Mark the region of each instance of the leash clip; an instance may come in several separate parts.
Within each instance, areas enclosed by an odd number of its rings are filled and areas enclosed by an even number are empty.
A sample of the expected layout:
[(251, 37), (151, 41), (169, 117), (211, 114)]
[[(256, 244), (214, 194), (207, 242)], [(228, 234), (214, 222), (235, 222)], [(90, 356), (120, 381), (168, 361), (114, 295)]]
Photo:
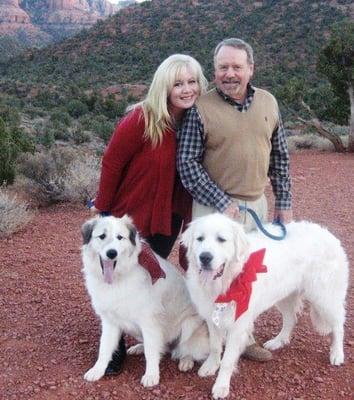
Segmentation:
[[(90, 199), (88, 200), (86, 206), (87, 204), (88, 209), (92, 209), (90, 208), (94, 207), (94, 199)], [(98, 214), (102, 217), (109, 216), (112, 214), (110, 212), (106, 211), (102, 211)]]

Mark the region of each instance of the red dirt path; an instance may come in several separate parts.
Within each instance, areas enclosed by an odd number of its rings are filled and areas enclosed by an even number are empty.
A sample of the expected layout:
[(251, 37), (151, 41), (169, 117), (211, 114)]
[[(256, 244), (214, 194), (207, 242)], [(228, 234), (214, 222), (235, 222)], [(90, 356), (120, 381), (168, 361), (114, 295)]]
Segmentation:
[[(139, 382), (144, 370), (143, 356), (129, 357), (123, 373), (116, 377), (106, 378), (96, 383), (88, 383), (83, 380), (83, 374), (95, 362), (100, 332), (99, 323), (92, 310), (82, 279), (80, 253), (81, 240), (80, 231), (81, 224), (90, 216), (83, 206), (61, 205), (41, 210), (31, 224), (22, 231), (0, 242), (0, 301), (1, 307), (0, 322), (1, 336), (0, 367), (0, 399), (36, 400), (69, 399), (81, 400), (138, 399), (185, 399), (190, 400), (209, 399), (214, 378), (201, 379), (197, 376), (196, 367), (189, 373), (179, 373), (176, 363), (165, 357), (161, 363), (161, 384), (155, 388), (146, 391)], [(295, 219), (307, 219), (325, 225), (341, 239), (348, 254), (352, 269), (350, 286), (347, 299), (347, 318), (345, 336), (346, 365), (339, 367), (330, 366), (328, 338), (321, 337), (310, 327), (308, 314), (303, 315), (300, 319), (290, 346), (274, 353), (274, 359), (265, 365), (241, 359), (239, 373), (233, 376), (230, 399), (251, 400), (256, 399), (275, 400), (342, 399), (353, 398), (354, 358), (354, 299), (353, 292), (354, 238), (353, 234), (354, 170), (354, 155), (328, 153), (304, 152), (292, 155), (292, 167)], [(278, 314), (273, 310), (264, 314), (256, 323), (256, 335), (261, 343), (278, 333), (280, 321)], [(171, 261), (176, 259), (175, 252)]]

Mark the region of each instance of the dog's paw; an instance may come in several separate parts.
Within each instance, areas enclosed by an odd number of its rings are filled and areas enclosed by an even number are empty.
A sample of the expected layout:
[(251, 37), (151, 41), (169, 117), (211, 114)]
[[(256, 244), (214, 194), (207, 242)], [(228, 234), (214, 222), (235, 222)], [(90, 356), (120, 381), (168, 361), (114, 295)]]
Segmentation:
[(331, 351), (330, 356), (330, 361), (331, 365), (338, 366), (344, 363), (344, 354), (342, 350), (338, 351)]
[(145, 387), (150, 387), (155, 386), (159, 384), (159, 375), (153, 375), (145, 373), (142, 377), (141, 380), (141, 384)]
[(198, 375), (201, 377), (205, 377), (210, 376), (215, 374), (219, 367), (219, 364), (215, 359), (211, 358), (208, 357), (201, 366), (198, 371)]
[(279, 349), (289, 344), (290, 340), (291, 339), (285, 338), (282, 339), (277, 336), (277, 337), (274, 338), (264, 343), (263, 347), (268, 350), (272, 350), (271, 351)]
[(219, 386), (215, 384), (214, 385), (212, 389), (212, 395), (214, 400), (222, 399), (226, 398), (229, 394), (229, 386)]
[(139, 355), (144, 353), (144, 347), (142, 343), (140, 343), (130, 347), (129, 348), (127, 351), (128, 355)]
[(190, 357), (185, 357), (181, 359), (180, 359), (178, 367), (180, 371), (184, 372), (188, 371), (192, 369), (194, 365), (194, 362), (192, 358)]
[(103, 368), (96, 366), (94, 366), (85, 373), (84, 378), (86, 380), (92, 382), (96, 381), (103, 377), (105, 372), (105, 368), (103, 366)]

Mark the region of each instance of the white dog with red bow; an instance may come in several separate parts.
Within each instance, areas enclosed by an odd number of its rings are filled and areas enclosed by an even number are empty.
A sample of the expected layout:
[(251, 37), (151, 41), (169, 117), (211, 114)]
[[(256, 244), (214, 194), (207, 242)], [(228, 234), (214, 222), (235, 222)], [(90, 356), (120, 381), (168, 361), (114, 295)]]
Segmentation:
[[(275, 304), (283, 316), (283, 325), (279, 335), (265, 343), (266, 348), (272, 350), (279, 349), (290, 342), (291, 334), (296, 322), (296, 314), (301, 311), (302, 300), (307, 300), (311, 305), (311, 321), (320, 334), (332, 334), (329, 359), (332, 366), (344, 363), (343, 343), (345, 312), (345, 300), (348, 283), (348, 263), (346, 255), (339, 241), (326, 229), (310, 222), (293, 222), (287, 225), (287, 238), (282, 241), (274, 241), (257, 232), (245, 234), (241, 225), (221, 214), (213, 214), (194, 220), (182, 236), (182, 242), (187, 248), (187, 256), (189, 263), (187, 274), (187, 284), (192, 300), (201, 316), (208, 324), (210, 343), (210, 354), (198, 371), (200, 376), (214, 375), (220, 369), (211, 392), (214, 399), (222, 399), (228, 396), (230, 388), (230, 380), (239, 358), (247, 346), (257, 317)], [(223, 342), (226, 348), (222, 356)]]

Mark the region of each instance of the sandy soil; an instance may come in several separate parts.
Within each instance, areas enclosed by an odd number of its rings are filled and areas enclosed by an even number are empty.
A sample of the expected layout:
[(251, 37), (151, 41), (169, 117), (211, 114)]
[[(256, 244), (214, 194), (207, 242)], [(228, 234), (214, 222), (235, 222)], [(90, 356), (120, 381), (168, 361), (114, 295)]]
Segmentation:
[[(0, 368), (0, 399), (17, 400), (35, 399), (39, 400), (64, 399), (89, 400), (130, 399), (209, 399), (214, 378), (201, 379), (196, 375), (197, 368), (185, 374), (178, 371), (177, 365), (166, 356), (161, 363), (161, 384), (150, 390), (144, 389), (139, 382), (144, 370), (143, 356), (129, 357), (123, 373), (115, 377), (105, 378), (96, 383), (88, 383), (83, 380), (83, 374), (95, 362), (100, 332), (99, 322), (93, 312), (82, 280), (80, 253), (81, 240), (80, 225), (90, 216), (83, 206), (61, 205), (41, 210), (31, 224), (22, 231), (0, 242), (0, 302), (1, 306), (0, 323), (1, 335)], [(329, 364), (329, 340), (316, 334), (310, 325), (307, 311), (300, 319), (290, 346), (274, 353), (274, 360), (264, 364), (241, 359), (239, 372), (233, 376), (230, 399), (298, 400), (317, 399), (349, 399), (353, 395), (354, 359), (354, 306), (353, 285), (354, 277), (352, 271), (348, 298), (348, 311), (345, 336), (345, 349), (346, 361), (344, 366), (334, 367)], [(292, 155), (292, 167), (295, 219), (307, 219), (325, 225), (342, 240), (352, 266), (354, 259), (353, 211), (354, 189), (354, 155), (307, 152)], [(256, 323), (256, 335), (260, 342), (264, 342), (277, 333), (280, 325), (279, 315), (273, 309), (263, 315)], [(176, 261), (176, 251), (171, 260)]]

